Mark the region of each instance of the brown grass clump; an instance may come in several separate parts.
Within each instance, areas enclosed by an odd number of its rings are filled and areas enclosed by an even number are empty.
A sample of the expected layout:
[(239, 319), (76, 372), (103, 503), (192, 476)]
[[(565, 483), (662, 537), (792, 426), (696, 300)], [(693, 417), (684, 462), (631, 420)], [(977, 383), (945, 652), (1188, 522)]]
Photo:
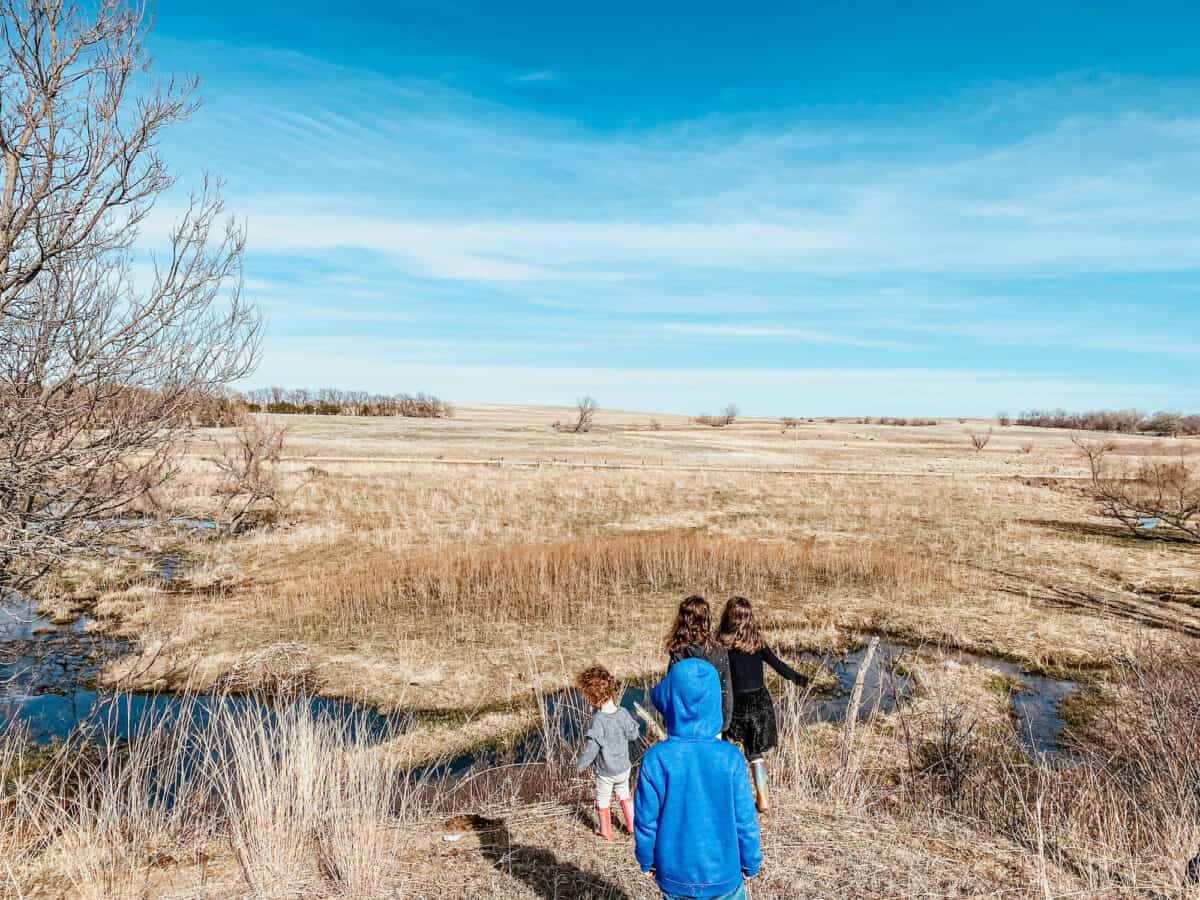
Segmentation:
[(419, 632), (431, 629), (442, 632), (494, 622), (569, 625), (584, 616), (592, 620), (618, 614), (626, 597), (681, 590), (735, 591), (761, 597), (786, 592), (798, 602), (833, 588), (887, 589), (912, 594), (933, 589), (938, 567), (914, 555), (872, 544), (833, 545), (813, 539), (784, 543), (757, 543), (689, 533), (670, 532), (632, 534), (561, 543), (456, 549), (399, 556), (352, 558), (273, 588), (304, 599), (297, 615), (348, 630), (377, 623), (381, 615), (403, 614)]

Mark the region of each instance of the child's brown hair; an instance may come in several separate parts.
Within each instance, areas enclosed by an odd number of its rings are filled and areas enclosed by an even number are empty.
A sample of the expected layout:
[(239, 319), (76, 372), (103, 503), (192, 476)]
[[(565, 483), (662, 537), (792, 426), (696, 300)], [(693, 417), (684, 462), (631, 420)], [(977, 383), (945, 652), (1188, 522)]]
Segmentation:
[(668, 653), (673, 653), (689, 646), (707, 647), (711, 645), (711, 611), (708, 603), (704, 597), (699, 595), (693, 595), (686, 598), (681, 602), (674, 621), (666, 639), (665, 645)]
[(764, 645), (755, 620), (751, 603), (746, 597), (736, 596), (727, 601), (723, 610), (717, 637), (718, 642), (728, 649), (736, 650), (749, 654), (757, 653)]
[(619, 686), (618, 682), (606, 668), (595, 664), (581, 672), (576, 678), (576, 687), (588, 702), (593, 706), (599, 708), (610, 700), (615, 700)]

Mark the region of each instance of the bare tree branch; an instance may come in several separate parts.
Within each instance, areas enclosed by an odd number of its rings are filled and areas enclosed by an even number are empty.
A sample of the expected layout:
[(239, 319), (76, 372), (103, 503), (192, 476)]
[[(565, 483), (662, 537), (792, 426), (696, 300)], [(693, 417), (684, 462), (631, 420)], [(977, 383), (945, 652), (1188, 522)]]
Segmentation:
[(148, 84), (143, 11), (120, 0), (103, 0), (83, 10), (59, 0), (0, 0), (0, 450), (0, 585), (20, 585), (38, 577), (69, 552), (99, 544), (131, 505), (147, 501), (174, 469), (174, 450), (201, 408), (217, 391), (251, 371), (257, 360), (261, 316), (240, 292), (245, 232), (224, 215), (219, 184), (208, 180), (192, 195), (147, 278), (135, 280), (135, 242), (156, 199), (174, 182), (155, 149), (162, 131), (194, 110), (193, 83)]

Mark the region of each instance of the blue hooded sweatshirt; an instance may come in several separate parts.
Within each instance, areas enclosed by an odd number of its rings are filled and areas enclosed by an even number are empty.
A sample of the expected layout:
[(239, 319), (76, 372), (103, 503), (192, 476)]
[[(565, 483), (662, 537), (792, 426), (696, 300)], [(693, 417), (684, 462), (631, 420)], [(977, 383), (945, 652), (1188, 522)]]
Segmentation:
[(722, 725), (721, 686), (716, 668), (704, 660), (693, 658), (677, 662), (651, 693), (652, 702), (664, 717), (669, 738), (650, 747), (643, 757), (635, 798), (636, 858), (643, 872), (654, 870), (657, 883), (663, 892), (703, 898), (719, 896), (735, 889), (744, 877), (756, 876), (761, 862), (758, 822), (745, 760), (736, 745), (717, 739)]

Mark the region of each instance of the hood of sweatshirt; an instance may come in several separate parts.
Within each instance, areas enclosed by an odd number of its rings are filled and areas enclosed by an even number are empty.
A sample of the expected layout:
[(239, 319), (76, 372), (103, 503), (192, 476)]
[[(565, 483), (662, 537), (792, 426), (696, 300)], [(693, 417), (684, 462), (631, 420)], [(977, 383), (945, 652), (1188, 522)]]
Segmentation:
[(688, 658), (675, 663), (651, 692), (652, 701), (663, 717), (670, 737), (685, 739), (715, 739), (721, 730), (723, 722), (721, 685), (717, 671), (711, 663), (697, 658)]

